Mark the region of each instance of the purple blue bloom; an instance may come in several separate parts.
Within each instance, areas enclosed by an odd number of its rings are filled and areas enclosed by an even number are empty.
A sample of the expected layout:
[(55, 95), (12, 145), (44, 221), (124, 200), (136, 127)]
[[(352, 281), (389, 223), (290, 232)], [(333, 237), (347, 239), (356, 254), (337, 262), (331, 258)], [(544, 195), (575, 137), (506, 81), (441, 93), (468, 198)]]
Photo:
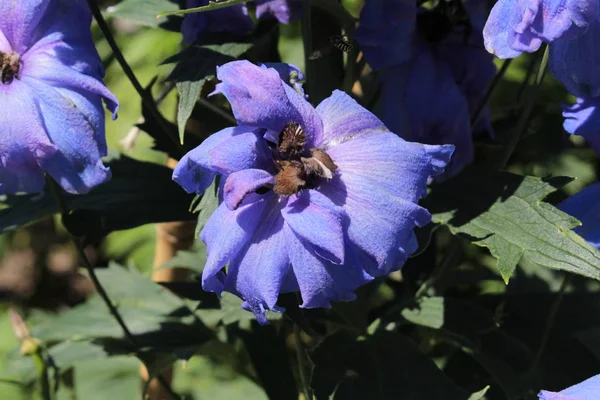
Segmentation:
[[(229, 33), (240, 36), (252, 30), (253, 28), (253, 22), (248, 13), (248, 9), (245, 3), (206, 12), (187, 14), (184, 18), (181, 29), (184, 43), (192, 43), (207, 33)], [(253, 2), (256, 6), (256, 15), (258, 19), (271, 18), (275, 18), (280, 22), (286, 24), (299, 17), (302, 5), (301, 0), (257, 0)], [(192, 8), (209, 5), (209, 0), (186, 0), (186, 8)]]
[(587, 187), (579, 192), (563, 201), (558, 208), (578, 219), (583, 224), (573, 230), (596, 248), (600, 248), (600, 182)]
[(578, 37), (586, 31), (588, 27), (596, 21), (598, 14), (598, 0), (499, 0), (493, 7), (483, 31), (485, 46), (489, 52), (501, 58), (513, 58), (524, 52), (535, 52), (543, 42), (550, 43), (560, 38), (571, 39)]
[(596, 375), (584, 381), (558, 392), (552, 392), (543, 390), (538, 394), (539, 400), (595, 400), (600, 398), (600, 375)]
[(491, 57), (482, 46), (481, 32), (476, 28), (482, 26), (485, 12), (482, 1), (473, 0), (465, 3), (466, 12), (471, 26), (471, 30), (444, 23), (443, 14), (434, 10), (419, 9), (414, 2), (402, 0), (372, 0), (366, 3), (362, 11), (356, 38), (370, 65), (380, 72), (381, 88), (382, 118), (387, 126), (407, 140), (431, 144), (453, 144), (457, 148), (451, 165), (446, 171), (447, 175), (452, 175), (473, 160), (473, 133), (485, 132), (491, 135), (491, 126), (487, 108), (475, 128), (471, 129), (471, 117), (483, 100), (489, 83), (494, 76), (495, 70)]
[(104, 69), (93, 43), (90, 31), (91, 14), (85, 1), (67, 0), (0, 1), (0, 104), (0, 195), (21, 192), (40, 192), (45, 186), (45, 172), (70, 193), (86, 193), (93, 187), (109, 179), (111, 171), (102, 164), (101, 158), (107, 154), (105, 136), (103, 98), (115, 117), (118, 104), (116, 98), (103, 84)]
[(569, 106), (563, 106), (563, 115), (565, 119), (563, 126), (568, 133), (578, 135), (584, 137), (590, 146), (600, 155), (600, 97), (594, 98), (578, 98), (576, 104)]
[(173, 174), (174, 180), (189, 192), (203, 193), (217, 175), (221, 175), (220, 184), (221, 204), (209, 219), (200, 236), (207, 246), (207, 259), (202, 278), (203, 289), (221, 294), (224, 289), (244, 299), (243, 307), (255, 313), (259, 322), (266, 323), (265, 310), (282, 311), (277, 305), (278, 294), (299, 291), (305, 308), (329, 307), (331, 301), (348, 301), (355, 298), (354, 290), (363, 284), (400, 268), (418, 246), (413, 228), (430, 223), (430, 213), (416, 203), (426, 194), (427, 179), (443, 172), (453, 152), (453, 146), (435, 146), (406, 142), (388, 130), (381, 121), (343, 92), (335, 91), (315, 109), (306, 100), (303, 95), (281, 80), (276, 69), (255, 66), (247, 61), (235, 61), (217, 68), (219, 83), (215, 91), (228, 99), (239, 126), (228, 128), (214, 134), (181, 159)]

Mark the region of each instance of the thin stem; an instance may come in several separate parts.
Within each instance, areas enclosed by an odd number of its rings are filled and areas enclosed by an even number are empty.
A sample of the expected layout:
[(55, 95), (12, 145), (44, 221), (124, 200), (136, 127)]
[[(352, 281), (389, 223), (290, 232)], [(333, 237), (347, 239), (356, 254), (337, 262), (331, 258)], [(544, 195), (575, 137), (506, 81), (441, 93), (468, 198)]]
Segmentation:
[(164, 124), (162, 116), (158, 110), (154, 101), (150, 93), (146, 91), (140, 83), (132, 69), (126, 60), (114, 38), (109, 27), (104, 18), (100, 9), (95, 0), (88, 0), (88, 4), (99, 27), (106, 39), (118, 63), (138, 94), (142, 101), (142, 106), (146, 108), (153, 116), (162, 131), (176, 144), (178, 148), (181, 148), (181, 144), (177, 138), (170, 135), (168, 127)]
[(541, 83), (542, 83), (547, 69), (549, 53), (548, 47), (546, 44), (543, 55), (537, 74), (535, 84), (531, 89), (524, 109), (517, 123), (517, 125), (513, 133), (505, 147), (498, 164), (498, 169), (502, 169), (506, 166), (516, 147), (521, 137), (523, 132), (526, 128), (533, 108), (539, 96)]
[(299, 375), (303, 389), (305, 400), (312, 400), (313, 398), (308, 382), (306, 375), (306, 367), (304, 363), (304, 356), (305, 358), (304, 350), (300, 333), (300, 329), (296, 323), (293, 323), (294, 335), (295, 348), (298, 361), (298, 369)]
[(451, 242), (445, 255), (443, 260), (439, 266), (435, 269), (431, 275), (421, 286), (417, 291), (414, 298), (418, 298), (426, 294), (444, 274), (448, 268), (452, 265), (461, 248), (461, 238), (456, 235), (452, 237)]
[(313, 51), (311, 20), (311, 0), (303, 0), (302, 18), (301, 20), (304, 54), (304, 58), (306, 74), (306, 85), (310, 100), (314, 98), (314, 76), (315, 78), (314, 64), (310, 57)]
[(230, 114), (220, 107), (212, 103), (207, 99), (201, 96), (198, 99), (198, 103), (203, 107), (207, 109), (217, 115), (223, 118), (233, 125), (237, 125), (238, 124), (235, 118)]
[(471, 120), (471, 127), (475, 126), (482, 114), (490, 99), (492, 94), (510, 66), (512, 59), (506, 59), (498, 73), (494, 76), (493, 80), (487, 90), (484, 97), (478, 107), (473, 116)]
[[(123, 318), (113, 303), (96, 274), (93, 266), (85, 253), (82, 243), (67, 230), (69, 236), (75, 247), (79, 257), (89, 276), (97, 292), (109, 310), (110, 313), (120, 326), (126, 338), (136, 350), (140, 348), (140, 345), (127, 326)], [(47, 182), (57, 202), (60, 211), (63, 216), (69, 212), (61, 196), (60, 188), (56, 182), (51, 178), (47, 176)], [(165, 389), (172, 399), (179, 400), (180, 398), (160, 374), (155, 377)]]
[(540, 345), (533, 361), (529, 369), (528, 374), (530, 376), (534, 373), (543, 355), (546, 346), (560, 306), (566, 290), (570, 282), (571, 275), (567, 273), (564, 277), (556, 298), (548, 315), (546, 321), (545, 329), (541, 340)]

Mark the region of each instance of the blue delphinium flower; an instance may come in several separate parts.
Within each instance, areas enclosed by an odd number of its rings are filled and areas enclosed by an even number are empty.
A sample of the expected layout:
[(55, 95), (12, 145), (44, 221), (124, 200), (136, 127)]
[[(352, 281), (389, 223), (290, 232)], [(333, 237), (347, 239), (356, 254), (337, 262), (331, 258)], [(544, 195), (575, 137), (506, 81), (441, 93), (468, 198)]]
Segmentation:
[(563, 106), (563, 115), (565, 118), (564, 125), (564, 129), (571, 134), (579, 135), (584, 137), (588, 143), (596, 152), (600, 154), (600, 96), (593, 98), (578, 98), (576, 104), (569, 106)]
[(220, 293), (224, 290), (236, 294), (244, 300), (244, 308), (255, 313), (259, 322), (266, 323), (265, 310), (280, 310), (276, 305), (279, 293), (300, 291), (303, 308), (329, 307), (331, 301), (348, 301), (355, 298), (353, 291), (362, 284), (398, 269), (418, 247), (413, 228), (429, 223), (431, 215), (416, 203), (426, 194), (426, 183), (429, 177), (441, 173), (451, 157), (453, 146), (433, 146), (407, 142), (390, 132), (382, 122), (343, 92), (336, 91), (315, 109), (305, 99), (303, 95), (284, 83), (275, 69), (255, 66), (247, 61), (236, 61), (217, 68), (219, 83), (216, 90), (228, 99), (239, 125), (217, 132), (181, 159), (174, 172), (174, 180), (189, 192), (203, 193), (216, 175), (221, 175), (220, 192), (223, 201), (208, 221), (200, 236), (207, 246), (207, 260), (201, 281), (205, 290)]
[(596, 375), (584, 381), (558, 392), (552, 392), (543, 390), (538, 394), (539, 400), (596, 400), (600, 398), (600, 375)]
[(595, 22), (598, 15), (598, 0), (499, 0), (494, 6), (489, 16), (483, 32), (486, 49), (500, 58), (513, 58), (524, 52), (535, 52), (543, 42), (549, 43), (560, 38), (571, 39), (583, 34), (590, 25)]
[[(228, 7), (199, 13), (187, 14), (184, 18), (181, 29), (183, 37), (183, 42), (189, 44), (195, 42), (198, 38), (207, 33), (220, 33), (225, 32), (240, 36), (252, 30), (253, 26), (252, 20), (249, 16), (246, 4), (239, 4)], [(275, 17), (281, 23), (288, 24), (294, 19), (298, 18), (302, 5), (300, 0), (258, 0), (253, 2), (256, 6), (256, 16), (260, 19)], [(193, 8), (208, 5), (209, 0), (186, 0), (186, 8)]]
[(482, 46), (481, 32), (477, 28), (481, 26), (484, 14), (481, 0), (466, 2), (465, 7), (471, 28), (457, 28), (436, 9), (432, 10), (418, 9), (414, 2), (403, 0), (372, 0), (366, 3), (362, 11), (356, 38), (370, 65), (380, 71), (382, 114), (383, 121), (392, 131), (400, 133), (404, 139), (432, 144), (450, 143), (456, 146), (456, 152), (446, 174), (451, 175), (472, 161), (473, 154), (472, 132), (491, 132), (489, 113), (485, 110), (475, 129), (471, 129), (471, 116), (482, 102), (495, 70), (491, 57)]
[(104, 70), (92, 40), (90, 30), (91, 14), (85, 1), (67, 0), (0, 1), (0, 142), (0, 194), (41, 191), (45, 184), (44, 173), (48, 174), (70, 193), (84, 193), (110, 178), (110, 171), (102, 163), (101, 159), (107, 152), (105, 137), (103, 99), (113, 113), (117, 111), (118, 101), (102, 82)]
[(583, 224), (575, 228), (574, 231), (595, 247), (600, 248), (600, 182), (587, 187), (574, 195), (568, 198), (559, 204), (558, 208), (578, 219)]

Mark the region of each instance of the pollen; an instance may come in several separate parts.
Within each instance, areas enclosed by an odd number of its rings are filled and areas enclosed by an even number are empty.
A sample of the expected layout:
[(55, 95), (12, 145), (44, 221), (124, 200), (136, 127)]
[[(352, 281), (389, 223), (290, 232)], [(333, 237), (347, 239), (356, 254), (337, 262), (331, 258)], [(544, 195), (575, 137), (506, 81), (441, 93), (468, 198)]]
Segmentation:
[(0, 51), (0, 81), (4, 84), (10, 84), (15, 78), (19, 79), (20, 78), (19, 74), (21, 66), (21, 62), (20, 55), (16, 53), (5, 53)]

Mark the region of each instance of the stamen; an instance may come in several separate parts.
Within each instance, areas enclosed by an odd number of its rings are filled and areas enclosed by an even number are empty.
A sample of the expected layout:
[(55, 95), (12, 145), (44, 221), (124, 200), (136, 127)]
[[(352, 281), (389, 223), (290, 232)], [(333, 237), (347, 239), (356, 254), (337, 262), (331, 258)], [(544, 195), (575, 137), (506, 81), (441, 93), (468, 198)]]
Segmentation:
[(19, 73), (21, 65), (20, 64), (20, 55), (16, 53), (5, 53), (0, 51), (0, 81), (4, 84), (10, 84), (14, 78), (20, 79)]

